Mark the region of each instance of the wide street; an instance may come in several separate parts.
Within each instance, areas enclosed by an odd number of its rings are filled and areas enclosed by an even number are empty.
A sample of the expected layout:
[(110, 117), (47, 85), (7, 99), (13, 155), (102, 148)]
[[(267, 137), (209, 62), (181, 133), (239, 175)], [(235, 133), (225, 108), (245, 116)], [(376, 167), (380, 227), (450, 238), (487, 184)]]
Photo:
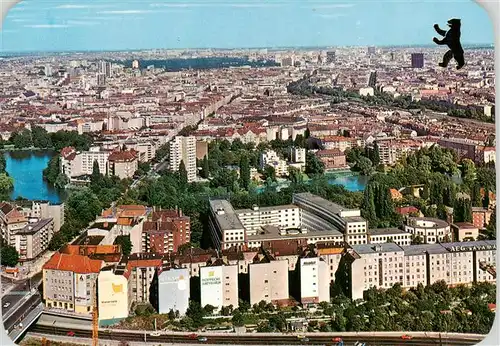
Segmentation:
[[(21, 280), (17, 281), (12, 281), (12, 279), (1, 277), (2, 285), (2, 290), (4, 290), (8, 293), (2, 295), (2, 315), (3, 317), (7, 316), (11, 313), (11, 309), (15, 308), (18, 304), (22, 298), (28, 294), (31, 288), (37, 288), (38, 285), (42, 278), (42, 272), (36, 274), (31, 278)], [(7, 307), (4, 306), (8, 303)]]

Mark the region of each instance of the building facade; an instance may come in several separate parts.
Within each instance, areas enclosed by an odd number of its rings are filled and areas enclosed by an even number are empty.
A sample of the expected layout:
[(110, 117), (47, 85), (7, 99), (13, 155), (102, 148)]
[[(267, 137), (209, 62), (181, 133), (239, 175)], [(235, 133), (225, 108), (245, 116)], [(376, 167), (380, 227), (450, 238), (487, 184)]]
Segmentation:
[(181, 317), (185, 315), (189, 305), (190, 291), (190, 274), (188, 269), (184, 268), (174, 268), (162, 271), (158, 277), (158, 312), (161, 314), (168, 314), (171, 310), (175, 312), (178, 311)]
[(222, 307), (232, 305), (234, 309), (238, 307), (238, 267), (235, 265), (214, 265), (200, 268), (200, 281), (201, 285), (200, 289), (201, 295), (201, 303), (202, 307), (209, 305), (214, 306), (216, 311), (219, 311)]
[(188, 183), (196, 180), (197, 167), (196, 162), (196, 137), (192, 136), (188, 137), (176, 136), (170, 143), (170, 169), (177, 172), (182, 161), (187, 172)]

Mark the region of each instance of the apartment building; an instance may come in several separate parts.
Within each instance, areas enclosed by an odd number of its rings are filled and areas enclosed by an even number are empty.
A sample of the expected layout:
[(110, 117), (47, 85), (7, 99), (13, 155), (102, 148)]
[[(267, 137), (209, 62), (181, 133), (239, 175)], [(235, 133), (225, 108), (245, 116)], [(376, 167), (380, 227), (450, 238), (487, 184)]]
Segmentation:
[(238, 294), (238, 266), (234, 265), (226, 265), (221, 259), (217, 259), (213, 264), (200, 268), (200, 282), (201, 306), (211, 305), (214, 306), (216, 311), (219, 311), (222, 307), (231, 305), (235, 308), (237, 308), (239, 303)]
[(187, 137), (177, 136), (170, 143), (170, 169), (173, 171), (178, 171), (181, 162), (183, 162), (187, 173), (188, 183), (196, 180), (197, 167), (196, 162), (196, 137), (192, 136)]
[(54, 225), (54, 233), (59, 231), (61, 227), (64, 223), (65, 215), (65, 207), (64, 203), (57, 204), (53, 204), (48, 201), (31, 201), (31, 207), (23, 207), (23, 212), (26, 217), (30, 217), (39, 219), (43, 219), (52, 218)]
[(365, 219), (361, 217), (361, 213), (359, 209), (349, 209), (307, 192), (308, 193), (299, 193), (293, 195), (293, 203), (309, 213), (303, 213), (303, 219), (308, 217), (311, 214), (317, 216), (326, 221), (332, 224), (340, 230), (344, 235), (345, 242), (351, 245), (362, 244), (367, 244), (367, 238), (366, 233), (367, 227), (367, 223)]
[(209, 226), (213, 243), (216, 249), (223, 250), (232, 247), (240, 248), (245, 245), (246, 234), (245, 233), (245, 229), (237, 214), (228, 200), (210, 200), (210, 213)]
[(300, 259), (300, 267), (299, 271), (300, 275), (300, 297), (302, 305), (309, 304), (316, 304), (322, 302), (330, 302), (330, 279), (328, 275), (328, 264), (320, 257), (308, 257)]
[(60, 166), (61, 172), (70, 178), (75, 178), (84, 175), (88, 175), (92, 174), (94, 162), (98, 162), (100, 174), (108, 175), (108, 158), (110, 154), (110, 151), (101, 151), (99, 147), (93, 147), (88, 150), (90, 151), (78, 152), (72, 147), (66, 147), (61, 150), (61, 161)]
[(322, 163), (324, 164), (325, 170), (335, 170), (348, 168), (345, 154), (338, 149), (326, 149), (324, 150), (320, 150), (317, 152), (315, 154)]
[(367, 231), (367, 235), (368, 243), (373, 244), (377, 244), (389, 242), (389, 241), (401, 246), (406, 246), (411, 245), (412, 239), (412, 234), (403, 230), (396, 228), (380, 228), (376, 229), (371, 229)]
[(131, 304), (129, 303), (128, 288), (128, 280), (123, 274), (123, 272), (117, 271), (114, 266), (103, 267), (97, 278), (98, 300), (98, 316), (100, 325), (110, 325), (128, 317)]
[(0, 205), (0, 226), (2, 238), (8, 243), (11, 243), (12, 236), (15, 232), (24, 228), (28, 223), (28, 219), (23, 213), (19, 211), (15, 205), (7, 202), (2, 202)]
[(135, 173), (138, 168), (138, 161), (137, 156), (135, 151), (129, 150), (131, 151), (117, 151), (113, 152), (108, 156), (109, 174), (114, 175), (122, 179), (133, 178)]
[(280, 260), (276, 260), (271, 256), (267, 255), (262, 259), (248, 265), (250, 289), (250, 305), (258, 304), (261, 301), (268, 303), (278, 304), (289, 299), (289, 288), (288, 284), (289, 272), (289, 267), (287, 261)]
[(473, 223), (476, 227), (480, 229), (484, 229), (488, 224), (489, 223), (492, 212), (492, 210), (481, 207), (472, 207), (472, 213)]
[(60, 310), (77, 313), (90, 316), (96, 297), (95, 287), (97, 278), (100, 271), (103, 266), (103, 261), (99, 260), (92, 260), (85, 256), (56, 253), (50, 259), (43, 267), (43, 296), (47, 308)]
[(285, 205), (269, 207), (261, 207), (254, 205), (252, 209), (246, 209), (234, 210), (246, 231), (246, 235), (255, 235), (260, 231), (263, 226), (270, 225), (286, 228), (300, 228), (300, 208), (295, 205)]
[(327, 277), (330, 283), (333, 284), (335, 280), (336, 273), (345, 250), (344, 244), (337, 242), (320, 242), (315, 245), (316, 249), (316, 253), (318, 257), (322, 259), (327, 265), (327, 274), (323, 277)]
[(261, 170), (266, 168), (264, 167), (270, 166), (274, 168), (277, 176), (284, 176), (288, 174), (288, 166), (285, 160), (281, 159), (274, 150), (268, 150), (261, 153), (259, 162)]
[(163, 263), (163, 258), (161, 255), (154, 253), (140, 253), (136, 254), (133, 254), (124, 259), (117, 265), (122, 268), (123, 268), (124, 274), (128, 281), (130, 304), (137, 303), (146, 303), (150, 302), (150, 298), (152, 287), (151, 287), (156, 271)]
[(168, 314), (170, 310), (179, 312), (180, 316), (184, 316), (185, 315), (189, 305), (190, 291), (190, 277), (189, 270), (185, 268), (179, 268), (171, 267), (160, 271), (158, 278), (158, 312), (161, 314)]
[(425, 286), (440, 281), (446, 282), (449, 286), (466, 285), (476, 282), (496, 282), (496, 241), (487, 241), (452, 242), (448, 243), (412, 245), (401, 247), (394, 243), (354, 245), (351, 251), (347, 251), (343, 275), (345, 279), (345, 284), (353, 299), (359, 299), (363, 297), (363, 292), (371, 287), (382, 288), (388, 288), (399, 282), (403, 288), (409, 288), (416, 287), (419, 283)]
[(35, 259), (43, 253), (48, 247), (48, 245), (54, 233), (54, 224), (53, 219), (49, 218), (47, 219), (30, 219), (30, 222), (23, 228), (16, 231), (11, 235), (10, 244), (14, 246), (19, 254), (19, 262), (25, 262), (30, 261)]
[(151, 215), (150, 220), (142, 222), (142, 252), (153, 252), (161, 254), (168, 253), (177, 252), (180, 245), (190, 242), (190, 218), (182, 214), (182, 210), (155, 210)]
[(414, 217), (408, 217), (405, 221), (403, 227), (405, 232), (411, 233), (413, 238), (420, 237), (423, 242), (429, 244), (433, 244), (437, 242), (442, 242), (446, 239), (452, 240), (452, 235), (450, 225), (445, 221), (436, 218)]
[(453, 239), (457, 241), (467, 241), (476, 240), (479, 235), (479, 228), (474, 225), (474, 224), (466, 222), (456, 222), (458, 223), (451, 224), (450, 228), (453, 235)]

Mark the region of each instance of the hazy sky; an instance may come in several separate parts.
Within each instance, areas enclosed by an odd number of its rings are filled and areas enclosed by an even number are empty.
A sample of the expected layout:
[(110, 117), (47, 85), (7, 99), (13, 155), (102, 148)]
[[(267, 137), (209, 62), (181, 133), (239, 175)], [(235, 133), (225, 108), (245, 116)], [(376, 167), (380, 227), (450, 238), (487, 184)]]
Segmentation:
[(457, 17), (462, 19), (462, 43), (493, 43), (493, 28), (487, 13), (474, 2), (467, 0), (443, 1), (379, 0), (351, 1), (323, 0), (318, 1), (298, 0), (124, 0), (27, 0), (17, 5), (7, 15), (0, 38), (0, 43), (3, 51), (115, 50), (126, 49), (169, 48), (196, 48), (205, 47), (222, 48), (255, 47), (365, 45), (431, 45), (434, 34), (433, 23), (439, 23), (445, 29), (447, 19)]

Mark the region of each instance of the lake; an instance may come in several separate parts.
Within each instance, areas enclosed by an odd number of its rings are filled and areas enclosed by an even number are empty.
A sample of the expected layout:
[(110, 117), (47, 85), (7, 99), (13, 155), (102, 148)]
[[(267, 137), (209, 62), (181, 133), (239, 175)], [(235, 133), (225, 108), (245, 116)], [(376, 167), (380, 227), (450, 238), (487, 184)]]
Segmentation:
[(48, 163), (55, 153), (50, 151), (9, 151), (3, 153), (6, 161), (6, 170), (10, 176), (14, 179), (14, 188), (10, 196), (13, 199), (21, 197), (31, 200), (47, 200), (53, 203), (60, 203), (62, 199), (62, 193), (59, 192), (43, 179), (43, 170), (47, 167)]
[(369, 177), (360, 175), (347, 175), (328, 180), (329, 184), (334, 185), (340, 185), (344, 186), (347, 190), (352, 192), (363, 191), (365, 190)]

